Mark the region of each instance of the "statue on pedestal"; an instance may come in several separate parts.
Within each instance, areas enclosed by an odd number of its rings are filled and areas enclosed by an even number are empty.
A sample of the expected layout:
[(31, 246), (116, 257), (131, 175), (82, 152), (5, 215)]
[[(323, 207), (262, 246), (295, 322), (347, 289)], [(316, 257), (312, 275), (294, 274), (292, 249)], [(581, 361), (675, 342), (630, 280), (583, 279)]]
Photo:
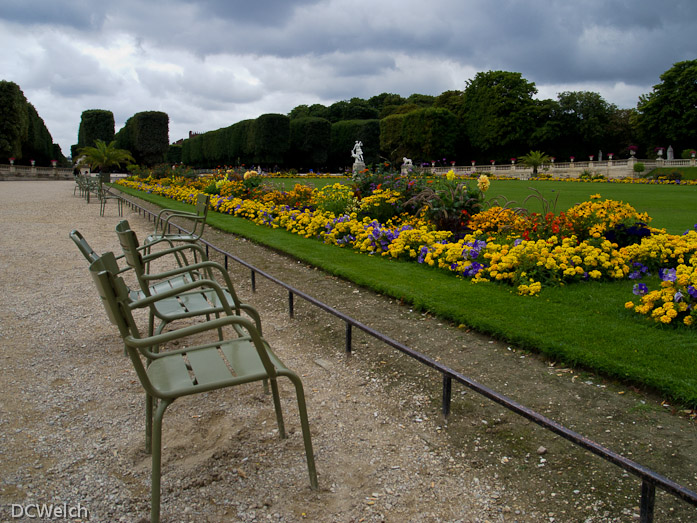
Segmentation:
[(353, 158), (355, 159), (355, 163), (364, 163), (362, 147), (362, 142), (360, 141), (356, 141), (351, 153)]
[(362, 141), (356, 141), (352, 150), (351, 154), (354, 159), (353, 170), (352, 168), (354, 174), (365, 169), (365, 165), (363, 156), (362, 145)]

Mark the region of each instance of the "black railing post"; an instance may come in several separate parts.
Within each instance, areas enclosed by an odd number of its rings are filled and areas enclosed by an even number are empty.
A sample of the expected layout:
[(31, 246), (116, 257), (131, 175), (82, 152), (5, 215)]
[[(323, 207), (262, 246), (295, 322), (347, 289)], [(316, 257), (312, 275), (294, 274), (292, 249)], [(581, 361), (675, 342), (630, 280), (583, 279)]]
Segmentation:
[(452, 380), (450, 376), (443, 374), (443, 381), (442, 404), (442, 410), (443, 416), (447, 418), (450, 414), (451, 398)]
[(346, 340), (345, 351), (347, 354), (351, 354), (352, 350), (352, 325), (348, 322), (346, 322), (346, 337), (345, 335)]
[(640, 523), (653, 523), (654, 518), (655, 490), (655, 485), (645, 479), (642, 481), (641, 492), (640, 517)]
[(294, 316), (294, 294), (290, 291), (289, 290), (288, 297), (289, 311), (289, 315), (292, 319)]
[(252, 292), (256, 292), (256, 273), (253, 269), (251, 272), (251, 280)]

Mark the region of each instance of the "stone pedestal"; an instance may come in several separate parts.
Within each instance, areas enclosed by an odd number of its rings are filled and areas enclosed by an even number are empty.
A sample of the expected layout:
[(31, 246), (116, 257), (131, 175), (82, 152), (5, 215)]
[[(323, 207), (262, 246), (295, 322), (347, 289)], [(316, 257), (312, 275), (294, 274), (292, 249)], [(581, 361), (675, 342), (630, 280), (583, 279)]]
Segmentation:
[(355, 174), (366, 169), (366, 166), (364, 162), (355, 161), (353, 165), (352, 172)]

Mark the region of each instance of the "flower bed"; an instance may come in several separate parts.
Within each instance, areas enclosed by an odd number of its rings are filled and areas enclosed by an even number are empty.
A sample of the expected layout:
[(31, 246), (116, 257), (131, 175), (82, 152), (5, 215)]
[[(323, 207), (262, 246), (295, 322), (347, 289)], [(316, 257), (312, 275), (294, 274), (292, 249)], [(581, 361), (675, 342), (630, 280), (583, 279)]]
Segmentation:
[[(162, 182), (125, 180), (118, 183), (125, 186), (192, 204), (200, 191), (213, 185), (219, 194), (211, 194), (211, 206), (216, 211), (244, 218), (265, 226), (284, 229), (307, 238), (369, 254), (409, 260), (446, 270), (473, 282), (492, 281), (512, 285), (519, 295), (537, 295), (545, 285), (561, 285), (588, 280), (638, 279), (659, 271), (663, 278), (660, 290), (650, 292), (646, 284), (635, 288), (639, 303), (628, 302), (626, 306), (663, 324), (674, 323), (694, 326), (697, 310), (697, 229), (678, 237), (649, 227), (650, 217), (621, 202), (602, 199), (599, 193), (561, 213), (535, 214), (496, 206), (476, 213), (482, 199), (475, 201), (476, 191), (481, 195), (488, 187), (488, 179), (479, 177), (477, 190), (467, 186), (463, 178), (449, 174), (440, 180), (406, 180), (394, 175), (359, 200), (351, 187), (339, 183), (314, 190), (297, 184), (292, 191), (261, 191), (255, 173), (242, 180), (214, 179), (192, 182), (173, 180)], [(425, 199), (413, 198), (405, 201), (401, 193), (420, 185)], [(433, 223), (448, 212), (453, 230), (439, 230)], [(420, 209), (410, 203), (426, 201)], [(453, 208), (460, 214), (452, 221)]]

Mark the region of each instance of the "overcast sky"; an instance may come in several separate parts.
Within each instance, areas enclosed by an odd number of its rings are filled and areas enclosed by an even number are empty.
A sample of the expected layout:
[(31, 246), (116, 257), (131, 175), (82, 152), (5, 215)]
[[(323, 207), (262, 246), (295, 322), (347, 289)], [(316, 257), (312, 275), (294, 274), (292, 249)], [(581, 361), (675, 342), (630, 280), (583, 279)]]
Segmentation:
[(678, 61), (697, 59), (697, 0), (685, 0), (263, 0), (110, 0), (0, 0), (0, 79), (17, 82), (67, 156), (75, 143), (82, 110), (103, 109), (114, 112), (117, 132), (135, 112), (151, 110), (165, 111), (170, 117), (170, 142), (188, 136), (188, 130), (203, 132), (271, 112), (287, 114), (294, 106), (369, 97), (386, 92), (408, 96), (413, 93), (437, 95), (447, 90), (461, 90), (477, 72), (495, 70), (519, 72), (538, 87), (538, 98), (555, 98), (560, 91), (593, 90), (621, 108), (635, 108), (639, 95), (649, 93), (661, 74)]

